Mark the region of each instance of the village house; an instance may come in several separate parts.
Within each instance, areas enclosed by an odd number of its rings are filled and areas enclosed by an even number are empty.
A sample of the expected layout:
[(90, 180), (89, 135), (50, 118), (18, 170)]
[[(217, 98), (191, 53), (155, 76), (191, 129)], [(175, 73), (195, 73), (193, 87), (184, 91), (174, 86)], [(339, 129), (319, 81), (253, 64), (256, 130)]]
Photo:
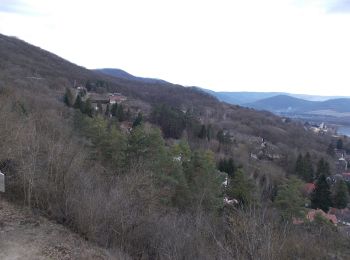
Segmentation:
[(331, 222), (332, 224), (337, 225), (338, 221), (336, 216), (333, 214), (326, 213), (322, 210), (321, 209), (317, 209), (317, 210), (314, 209), (309, 211), (306, 217), (310, 222), (314, 221), (316, 216), (319, 215), (320, 215)]
[(305, 197), (309, 197), (314, 190), (315, 190), (316, 186), (314, 183), (306, 183), (303, 188), (302, 192)]
[(127, 98), (121, 94), (119, 93), (110, 93), (109, 96), (109, 103), (112, 104), (118, 103), (118, 104), (126, 100), (127, 100)]
[[(331, 223), (335, 225), (339, 224), (338, 223), (338, 220), (335, 214), (325, 213), (323, 210), (319, 209), (311, 209), (313, 210), (309, 210), (306, 215), (306, 219), (311, 222), (313, 222), (318, 215), (329, 221)], [(293, 224), (297, 225), (305, 223), (304, 222), (304, 220), (295, 218), (293, 218)]]
[(341, 209), (334, 208), (330, 208), (329, 212), (327, 213), (335, 215), (337, 218), (339, 223), (344, 224), (342, 225), (350, 226), (350, 210), (349, 208)]

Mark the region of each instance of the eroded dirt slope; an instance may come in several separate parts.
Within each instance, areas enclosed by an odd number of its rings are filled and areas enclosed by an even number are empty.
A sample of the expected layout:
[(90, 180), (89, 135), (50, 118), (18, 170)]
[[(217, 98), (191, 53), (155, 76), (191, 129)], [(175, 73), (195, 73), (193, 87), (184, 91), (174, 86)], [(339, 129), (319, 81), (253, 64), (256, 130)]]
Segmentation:
[(130, 259), (121, 253), (115, 252), (112, 253), (98, 247), (86, 241), (79, 236), (63, 226), (50, 221), (40, 215), (35, 215), (29, 210), (10, 203), (0, 196), (0, 260), (24, 259), (28, 260), (55, 259), (116, 259)]

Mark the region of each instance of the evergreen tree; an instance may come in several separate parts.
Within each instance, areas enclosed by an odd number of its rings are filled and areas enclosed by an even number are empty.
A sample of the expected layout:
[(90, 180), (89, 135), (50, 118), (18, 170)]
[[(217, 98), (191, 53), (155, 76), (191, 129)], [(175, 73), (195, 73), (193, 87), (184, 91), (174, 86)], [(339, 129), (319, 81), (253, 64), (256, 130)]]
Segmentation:
[(316, 176), (317, 178), (321, 176), (322, 175), (326, 176), (326, 177), (330, 176), (330, 168), (329, 163), (322, 158), (321, 158), (318, 163), (317, 167)]
[(116, 117), (120, 123), (121, 122), (125, 120), (125, 118), (124, 109), (122, 105), (119, 105), (117, 109)]
[(307, 182), (312, 182), (314, 179), (314, 172), (312, 163), (310, 154), (307, 152), (303, 160), (304, 168), (304, 175), (303, 179)]
[(305, 206), (304, 208), (305, 202), (301, 193), (303, 183), (297, 178), (292, 176), (287, 182), (283, 184), (278, 187), (277, 195), (274, 204), (280, 209), (282, 218), (285, 220), (290, 220), (294, 217), (303, 217), (305, 214)]
[(343, 143), (342, 139), (338, 139), (337, 142), (337, 149), (341, 150), (342, 148), (343, 150)]
[(207, 127), (207, 138), (209, 142), (212, 138), (213, 132), (212, 134), (213, 130), (212, 132), (212, 126), (210, 123)]
[(333, 198), (333, 203), (334, 207), (341, 209), (345, 208), (347, 205), (349, 201), (349, 195), (347, 186), (345, 182), (344, 181), (340, 181), (336, 184), (335, 189), (335, 190)]
[(111, 108), (111, 113), (113, 117), (116, 117), (117, 116), (118, 104), (116, 103), (114, 103)]
[(216, 169), (214, 159), (214, 155), (209, 151), (205, 152), (199, 151), (195, 151), (192, 155), (191, 160), (184, 165), (184, 171), (187, 181), (190, 193), (190, 199), (191, 205), (193, 209), (204, 209), (210, 211), (216, 210), (222, 207), (223, 203), (222, 190), (221, 186), (223, 181), (223, 177)]
[(224, 129), (223, 131), (222, 129), (218, 131), (217, 136), (217, 140), (222, 144), (226, 144), (230, 143), (230, 137), (229, 135), (224, 133)]
[(64, 101), (67, 106), (72, 107), (74, 104), (75, 100), (75, 96), (73, 92), (70, 88), (67, 87), (66, 90), (64, 97)]
[(227, 194), (229, 198), (233, 199), (237, 199), (241, 205), (246, 206), (254, 202), (255, 200), (255, 186), (251, 179), (250, 180), (246, 174), (241, 170), (243, 169), (238, 169), (235, 173), (233, 178), (230, 178), (229, 184), (227, 190)]
[(101, 103), (97, 103), (97, 105), (98, 113), (102, 113), (103, 109), (102, 104)]
[(207, 135), (206, 126), (203, 124), (201, 127), (200, 131), (198, 135), (198, 137), (202, 139), (207, 138)]
[(302, 179), (307, 182), (312, 182), (314, 178), (314, 172), (312, 164), (311, 157), (309, 153), (308, 153), (303, 157), (300, 153), (297, 159), (295, 169), (296, 175), (300, 177)]
[(165, 137), (168, 138), (174, 138), (176, 139), (181, 138), (183, 132), (186, 127), (186, 121), (187, 115), (180, 110), (176, 108), (164, 105), (154, 107), (150, 118), (152, 122), (160, 126)]
[(136, 118), (133, 123), (132, 127), (134, 128), (138, 126), (142, 123), (143, 119), (142, 113), (140, 112), (139, 112)]
[(303, 175), (304, 167), (303, 162), (303, 158), (302, 154), (299, 154), (296, 161), (295, 171), (296, 175), (300, 176), (299, 177)]
[(131, 116), (131, 112), (129, 108), (128, 108), (125, 114), (125, 120), (128, 121), (130, 120)]
[(80, 109), (82, 113), (88, 115), (89, 117), (93, 117), (94, 110), (92, 106), (92, 104), (89, 98), (88, 100), (85, 101), (87, 102), (83, 102), (81, 107)]
[(311, 207), (315, 209), (319, 208), (326, 212), (328, 212), (329, 208), (332, 204), (331, 199), (331, 194), (329, 185), (327, 182), (325, 175), (321, 174), (323, 175), (320, 175), (317, 181), (315, 190), (314, 191), (311, 196)]
[(335, 156), (335, 150), (334, 152), (335, 147), (334, 147), (333, 143), (330, 143), (327, 149), (327, 154), (328, 154), (333, 157)]
[(106, 117), (109, 117), (110, 115), (110, 104), (107, 104), (105, 114)]
[(236, 167), (232, 158), (228, 159), (223, 158), (225, 159), (219, 159), (218, 167), (219, 171), (227, 173), (231, 178), (234, 176), (234, 172), (236, 171)]
[(83, 103), (80, 95), (78, 95), (75, 101), (74, 106), (75, 109), (80, 109), (81, 108), (83, 104), (81, 103)]

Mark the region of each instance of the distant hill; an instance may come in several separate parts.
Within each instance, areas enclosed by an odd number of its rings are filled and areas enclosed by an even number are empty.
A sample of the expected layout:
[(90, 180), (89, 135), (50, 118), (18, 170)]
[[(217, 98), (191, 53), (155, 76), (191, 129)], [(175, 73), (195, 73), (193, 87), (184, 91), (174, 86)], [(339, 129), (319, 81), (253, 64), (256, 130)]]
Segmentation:
[(226, 102), (231, 104), (242, 105), (248, 103), (252, 103), (259, 100), (271, 97), (282, 94), (284, 94), (285, 93), (277, 92), (216, 92), (211, 90), (205, 89), (202, 88), (201, 90), (210, 94), (214, 96), (220, 100), (221, 101)]
[(105, 68), (101, 69), (96, 69), (95, 71), (118, 78), (127, 80), (140, 82), (150, 84), (172, 84), (163, 80), (151, 78), (138, 77), (131, 74), (123, 70), (114, 68)]
[(278, 95), (273, 97), (272, 97), (256, 101), (257, 102), (249, 103), (245, 104), (245, 106), (260, 110), (265, 110), (276, 113), (317, 113), (317, 111), (324, 111), (324, 113), (329, 113), (333, 112), (340, 113), (350, 113), (350, 98), (344, 98), (332, 99), (324, 101), (311, 101), (293, 97), (286, 95)]
[(248, 103), (252, 103), (264, 99), (280, 95), (285, 95), (309, 101), (325, 101), (331, 99), (346, 98), (343, 96), (320, 96), (316, 95), (298, 94), (294, 94), (283, 92), (218, 92), (206, 89), (202, 89), (203, 91), (208, 93), (216, 97), (220, 100), (231, 104), (244, 105)]

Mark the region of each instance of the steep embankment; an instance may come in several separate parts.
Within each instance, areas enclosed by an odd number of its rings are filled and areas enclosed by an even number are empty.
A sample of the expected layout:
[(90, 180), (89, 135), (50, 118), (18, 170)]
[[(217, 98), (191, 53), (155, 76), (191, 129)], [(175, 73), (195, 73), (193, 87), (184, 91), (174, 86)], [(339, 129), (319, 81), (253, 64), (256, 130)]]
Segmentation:
[(86, 241), (65, 227), (48, 220), (38, 214), (34, 214), (27, 208), (17, 206), (3, 199), (0, 194), (0, 259), (4, 260), (23, 259), (29, 260), (60, 259), (101, 259), (129, 259), (125, 254), (113, 252), (113, 256), (106, 250), (98, 247)]

